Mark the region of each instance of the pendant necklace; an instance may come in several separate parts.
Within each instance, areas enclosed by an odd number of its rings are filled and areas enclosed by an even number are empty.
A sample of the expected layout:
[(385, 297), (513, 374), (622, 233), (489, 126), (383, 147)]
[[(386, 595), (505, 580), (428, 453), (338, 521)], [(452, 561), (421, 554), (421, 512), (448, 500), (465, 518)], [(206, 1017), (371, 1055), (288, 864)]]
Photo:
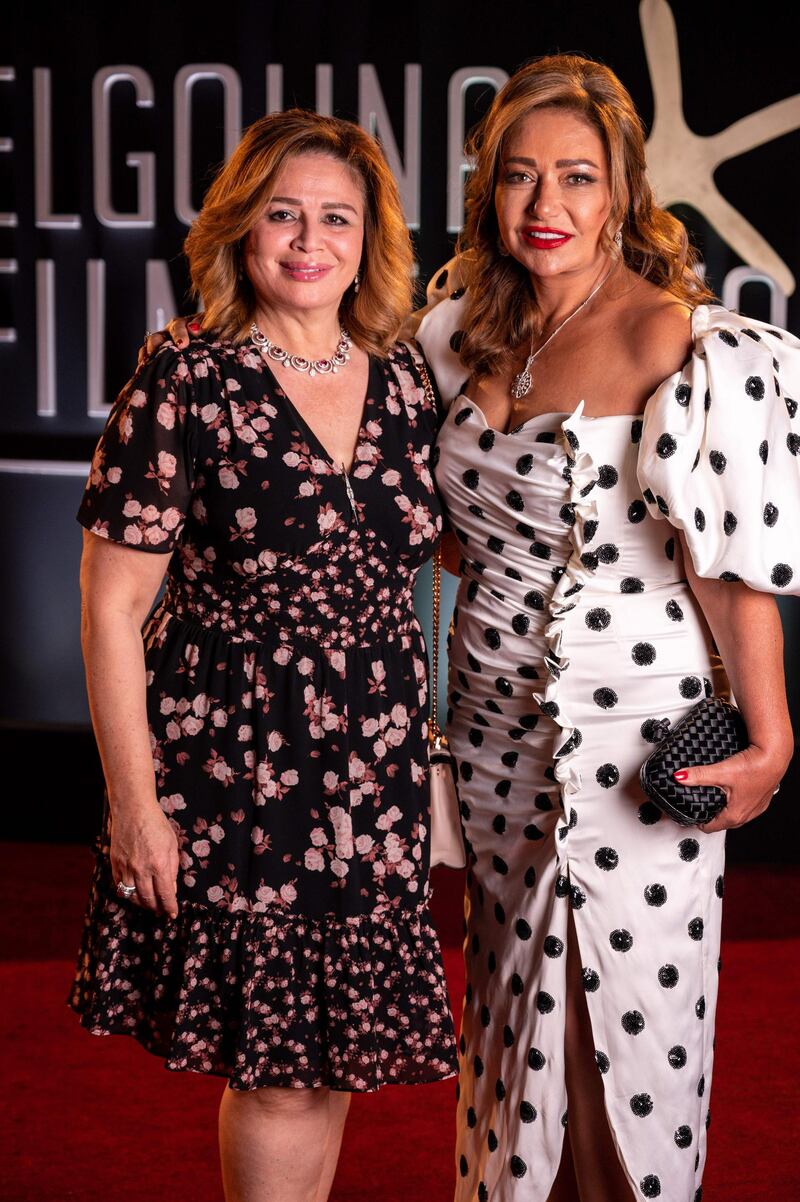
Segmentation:
[(251, 339), (266, 357), (304, 374), (308, 373), (311, 378), (319, 374), (337, 373), (339, 368), (344, 366), (349, 362), (352, 339), (346, 330), (340, 326), (338, 343), (334, 354), (328, 358), (313, 360), (297, 355), (293, 355), (275, 344), (258, 328), (254, 321), (250, 328)]
[(522, 370), (514, 377), (511, 388), (511, 394), (514, 400), (521, 400), (530, 392), (533, 382), (531, 367), (536, 359), (555, 337), (593, 298), (606, 282), (613, 269), (613, 265), (584, 300), (559, 324), (542, 345), (534, 353), (533, 348), (533, 337), (531, 343), (531, 351)]

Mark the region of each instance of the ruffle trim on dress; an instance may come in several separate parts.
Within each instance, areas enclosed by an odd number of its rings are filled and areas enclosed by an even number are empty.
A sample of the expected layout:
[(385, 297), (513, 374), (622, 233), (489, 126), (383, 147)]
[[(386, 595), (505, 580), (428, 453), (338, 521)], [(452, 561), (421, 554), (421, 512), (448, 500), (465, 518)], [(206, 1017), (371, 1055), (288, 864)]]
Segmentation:
[(107, 860), (98, 858), (77, 975), (68, 1001), (90, 1033), (131, 1035), (149, 1051), (164, 1058), (166, 1069), (227, 1076), (232, 1089), (327, 1086), (335, 1090), (370, 1092), (390, 1083), (413, 1084), (451, 1077), (457, 1070), (455, 1037), (438, 941), (424, 902), (413, 911), (368, 914), (344, 919), (228, 911), (184, 901), (178, 919), (170, 920), (115, 900)]
[[(571, 483), (567, 513), (571, 518), (572, 552), (549, 600), (548, 609), (551, 619), (545, 628), (546, 651), (544, 660), (548, 675), (544, 692), (534, 692), (533, 697), (544, 713), (555, 721), (560, 728), (562, 737), (554, 755), (554, 775), (560, 788), (565, 811), (568, 815), (568, 800), (581, 789), (581, 774), (576, 762), (576, 753), (582, 741), (581, 733), (559, 702), (559, 687), (561, 675), (569, 669), (569, 658), (562, 653), (567, 616), (576, 606), (575, 597), (592, 578), (594, 567), (586, 548), (596, 529), (598, 510), (592, 493), (600, 476), (589, 453), (582, 449), (577, 432), (584, 406), (583, 400), (561, 424), (563, 439), (561, 447), (557, 442), (549, 464), (557, 468)], [(587, 539), (587, 526), (592, 531)]]

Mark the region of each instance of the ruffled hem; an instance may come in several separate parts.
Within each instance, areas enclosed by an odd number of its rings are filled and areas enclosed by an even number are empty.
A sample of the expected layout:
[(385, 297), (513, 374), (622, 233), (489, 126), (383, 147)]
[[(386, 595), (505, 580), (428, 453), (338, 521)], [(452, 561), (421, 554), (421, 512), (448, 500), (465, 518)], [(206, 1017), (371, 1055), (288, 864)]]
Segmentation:
[(107, 861), (100, 857), (96, 869), (75, 981), (68, 1001), (91, 1034), (130, 1034), (147, 1050), (164, 1058), (166, 1069), (226, 1076), (232, 1089), (326, 1086), (339, 1091), (371, 1092), (386, 1084), (414, 1084), (448, 1078), (457, 1071), (454, 1031), (438, 940), (425, 902), (413, 911), (369, 914), (345, 919), (234, 912), (183, 902), (177, 920), (159, 918), (113, 897)]
[(573, 550), (550, 597), (548, 609), (551, 618), (544, 631), (546, 645), (545, 664), (548, 675), (544, 691), (534, 692), (534, 699), (546, 715), (556, 722), (563, 736), (554, 754), (554, 774), (560, 789), (565, 813), (569, 816), (568, 801), (581, 789), (581, 774), (577, 764), (576, 754), (582, 741), (581, 733), (558, 700), (560, 677), (569, 668), (569, 658), (562, 653), (566, 616), (577, 606), (573, 599), (593, 577), (590, 560), (586, 552), (588, 523), (597, 523), (597, 507), (592, 494), (599, 476), (591, 456), (581, 448), (577, 433), (584, 407), (582, 400), (573, 412), (561, 423), (566, 449), (557, 445), (551, 462), (563, 473), (568, 469), (571, 484), (569, 506), (574, 519), (572, 526)]

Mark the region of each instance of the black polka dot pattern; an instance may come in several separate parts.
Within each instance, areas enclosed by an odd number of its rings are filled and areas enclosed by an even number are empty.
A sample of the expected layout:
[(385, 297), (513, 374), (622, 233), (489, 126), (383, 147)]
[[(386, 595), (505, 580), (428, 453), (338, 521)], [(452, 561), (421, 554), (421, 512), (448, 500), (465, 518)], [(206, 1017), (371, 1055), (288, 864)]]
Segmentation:
[(645, 642), (640, 642), (635, 644), (631, 651), (631, 657), (634, 663), (641, 666), (648, 666), (654, 664), (656, 657), (656, 649), (652, 644)]
[(602, 765), (597, 769), (596, 776), (597, 782), (605, 789), (609, 789), (616, 785), (619, 781), (620, 777), (619, 769), (612, 763), (607, 763)]
[(664, 885), (660, 883), (655, 883), (647, 886), (644, 891), (644, 897), (646, 902), (649, 906), (660, 907), (666, 903), (667, 899), (667, 891)]
[(681, 840), (678, 848), (680, 858), (686, 862), (691, 862), (695, 860), (699, 854), (700, 847), (697, 839), (690, 837)]
[(600, 978), (596, 971), (588, 968), (583, 968), (582, 975), (584, 990), (588, 993), (592, 993), (597, 991), (600, 986)]
[[(456, 1201), (514, 1202), (509, 1190), (526, 1187), (534, 1169), (547, 1176), (562, 1112), (566, 950), (569, 914), (587, 934), (581, 975), (595, 1040), (597, 1068), (606, 1078), (610, 1122), (620, 1140), (639, 1197), (692, 1198), (698, 1186), (694, 1162), (707, 1112), (697, 1108), (699, 1082), (711, 1080), (714, 1015), (709, 983), (717, 972), (723, 864), (719, 838), (677, 827), (641, 792), (637, 773), (644, 758), (711, 687), (714, 660), (700, 611), (687, 584), (677, 525), (699, 571), (780, 593), (797, 588), (798, 560), (790, 532), (800, 527), (797, 499), (786, 486), (800, 453), (791, 405), (775, 392), (773, 359), (788, 353), (764, 327), (702, 305), (693, 318), (704, 348), (648, 402), (647, 412), (623, 421), (539, 414), (511, 435), (492, 430), (463, 396), (454, 401), (442, 434), (436, 475), (461, 546), (465, 575), (451, 637), (451, 734), (470, 856), (466, 940), (469, 988), (464, 1018), (466, 1082), (460, 1151), (469, 1165)], [(792, 393), (783, 370), (780, 390)]]
[(611, 619), (611, 615), (609, 611), (601, 606), (588, 611), (585, 618), (585, 623), (590, 630), (597, 631), (604, 631), (609, 626)]
[(539, 1049), (535, 1047), (531, 1047), (528, 1054), (528, 1064), (530, 1068), (538, 1072), (545, 1068), (546, 1058)]
[(645, 1027), (645, 1021), (643, 1015), (637, 1010), (631, 1010), (626, 1012), (622, 1015), (621, 1022), (623, 1030), (630, 1035), (635, 1036), (641, 1033)]
[(688, 1060), (686, 1049), (680, 1045), (675, 1045), (669, 1049), (668, 1058), (668, 1062), (671, 1067), (677, 1070), (686, 1066)]
[(633, 938), (631, 934), (628, 930), (620, 928), (612, 931), (609, 937), (609, 941), (612, 948), (616, 951), (624, 953), (628, 952), (633, 945)]
[(510, 1167), (511, 1173), (514, 1178), (520, 1179), (526, 1176), (528, 1170), (526, 1162), (522, 1158), (517, 1155), (512, 1155), (510, 1162)]
[(677, 984), (680, 976), (678, 968), (672, 964), (662, 965), (658, 972), (658, 980), (660, 985), (666, 989), (673, 989)]
[(685, 1124), (678, 1127), (674, 1134), (674, 1141), (678, 1148), (685, 1149), (689, 1148), (693, 1142), (693, 1133), (691, 1127)]
[(653, 1102), (649, 1093), (640, 1093), (633, 1096), (630, 1100), (630, 1107), (634, 1115), (641, 1118), (649, 1116), (653, 1110)]

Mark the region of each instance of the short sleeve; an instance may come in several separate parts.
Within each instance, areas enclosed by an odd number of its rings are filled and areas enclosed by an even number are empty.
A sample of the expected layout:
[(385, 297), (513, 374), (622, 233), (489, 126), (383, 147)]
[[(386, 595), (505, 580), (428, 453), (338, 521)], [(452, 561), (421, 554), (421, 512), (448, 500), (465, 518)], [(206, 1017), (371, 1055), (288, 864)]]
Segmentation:
[(169, 553), (174, 549), (182, 528), (194, 486), (196, 452), (196, 409), (189, 366), (171, 344), (166, 344), (139, 369), (117, 398), (95, 451), (85, 491), (77, 517), (81, 525), (98, 536), (145, 551)]
[[(444, 416), (441, 398), (435, 377), (418, 343), (410, 339), (401, 344), (406, 352), (403, 368), (407, 371), (414, 388), (424, 393), (422, 405), (423, 410), (431, 414), (437, 430)], [(400, 373), (401, 388), (407, 378)], [(429, 380), (430, 390), (425, 386)], [(399, 364), (395, 364), (396, 372)]]
[(796, 397), (800, 394), (800, 342), (792, 334), (714, 306), (700, 306), (693, 315), (694, 352), (684, 368), (662, 384), (648, 402), (643, 419), (637, 474), (650, 513), (683, 530), (696, 572), (702, 577), (743, 581), (756, 590), (800, 594), (800, 430)]
[(466, 288), (463, 282), (463, 270), (460, 258), (456, 257), (439, 269), (428, 284), (426, 306), (412, 315), (403, 332), (403, 338), (413, 337), (420, 345), (435, 379), (445, 410), (461, 390), (468, 375), (459, 357), (460, 343), (463, 337), (463, 326), (466, 303)]

